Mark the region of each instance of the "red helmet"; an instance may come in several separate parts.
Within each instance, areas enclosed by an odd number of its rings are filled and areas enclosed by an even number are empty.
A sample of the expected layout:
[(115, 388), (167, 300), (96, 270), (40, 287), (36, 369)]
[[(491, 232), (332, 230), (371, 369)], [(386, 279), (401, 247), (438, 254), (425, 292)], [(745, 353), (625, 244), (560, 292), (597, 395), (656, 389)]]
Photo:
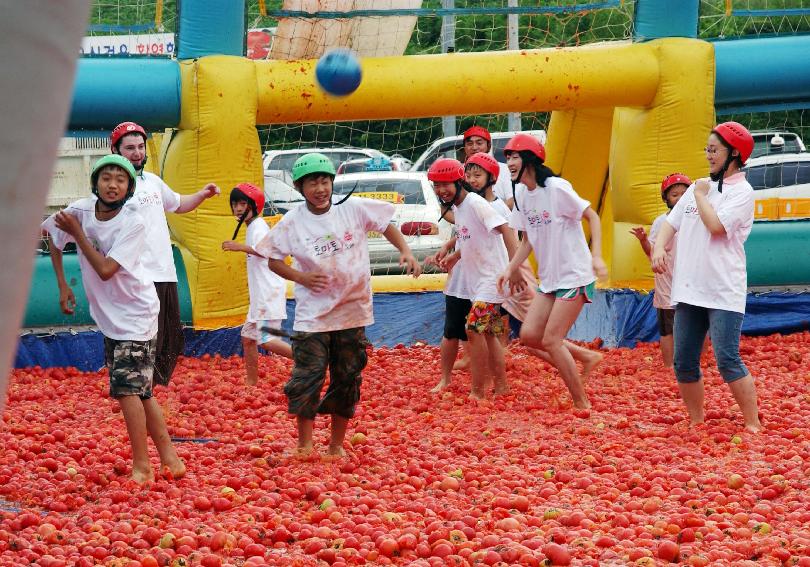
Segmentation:
[(447, 182), (452, 183), (458, 181), (463, 180), (465, 176), (464, 167), (458, 160), (450, 158), (440, 158), (433, 163), (430, 167), (427, 174), (430, 181), (435, 182)]
[(110, 137), (110, 143), (112, 148), (115, 148), (122, 137), (133, 133), (140, 134), (146, 142), (147, 135), (143, 127), (133, 122), (123, 122), (116, 126), (112, 131)]
[(541, 161), (545, 161), (546, 153), (543, 144), (533, 136), (529, 135), (530, 134), (519, 133), (509, 140), (503, 150), (505, 155), (509, 152), (529, 151), (536, 155)]
[(240, 183), (231, 191), (230, 200), (231, 203), (245, 199), (249, 200), (255, 208), (254, 213), (256, 216), (260, 215), (264, 208), (265, 202), (265, 197), (263, 191), (259, 188), (249, 183)]
[(491, 144), (491, 137), (490, 132), (486, 129), (480, 126), (472, 126), (466, 130), (463, 134), (463, 140), (467, 141), (466, 140), (471, 137), (477, 136), (482, 138)]
[(689, 187), (692, 183), (690, 178), (683, 174), (679, 173), (672, 173), (664, 178), (661, 185), (661, 192), (662, 198), (668, 189), (674, 185), (679, 184), (683, 184)]
[(487, 153), (480, 152), (468, 158), (465, 163), (465, 171), (467, 166), (474, 164), (482, 168), (490, 175), (493, 182), (496, 181), (500, 173), (500, 166), (496, 159)]
[(738, 122), (729, 121), (717, 125), (712, 131), (739, 152), (742, 163), (745, 164), (752, 152), (754, 147), (754, 140), (748, 129)]

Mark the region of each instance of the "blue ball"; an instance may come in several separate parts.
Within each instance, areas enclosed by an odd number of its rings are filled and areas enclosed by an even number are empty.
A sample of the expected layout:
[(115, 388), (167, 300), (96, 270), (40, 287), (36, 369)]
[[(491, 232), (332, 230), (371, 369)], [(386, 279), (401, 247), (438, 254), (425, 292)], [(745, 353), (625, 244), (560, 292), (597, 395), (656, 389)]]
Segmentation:
[(362, 77), (362, 72), (359, 60), (352, 50), (344, 48), (335, 48), (325, 53), (319, 60), (316, 66), (316, 78), (321, 88), (328, 93), (337, 96), (345, 96), (352, 93), (359, 87)]

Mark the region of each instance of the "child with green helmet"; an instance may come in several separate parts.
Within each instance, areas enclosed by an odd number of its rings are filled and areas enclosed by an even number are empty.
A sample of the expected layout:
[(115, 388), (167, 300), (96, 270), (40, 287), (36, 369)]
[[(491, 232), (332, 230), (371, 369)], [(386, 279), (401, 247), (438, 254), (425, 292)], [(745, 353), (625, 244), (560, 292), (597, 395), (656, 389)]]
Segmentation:
[[(291, 377), (283, 389), (288, 400), (288, 410), (297, 420), (299, 453), (312, 453), (314, 420), (317, 414), (331, 414), (331, 435), (328, 452), (332, 456), (344, 456), (343, 444), (349, 419), (353, 417), (360, 395), (361, 373), (367, 362), (365, 327), (373, 322), (370, 268), (367, 234), (371, 230), (382, 233), (400, 252), (400, 263), (407, 273), (419, 276), (420, 267), (400, 232), (392, 222), (395, 205), (382, 201), (348, 196), (333, 205), (332, 198), (335, 169), (330, 159), (319, 153), (309, 153), (298, 159), (291, 168), (294, 185), (304, 198), (306, 204), (288, 212), (279, 222), (255, 247), (256, 251), (269, 259), (270, 269), (282, 277), (295, 283), (295, 319), (291, 339), (294, 364)], [(330, 382), (325, 395), (321, 396), (327, 368), (330, 372)], [(289, 266), (283, 260), (292, 255), (293, 265)]]
[[(135, 207), (127, 204), (135, 192), (135, 171), (129, 160), (117, 155), (107, 155), (94, 165), (91, 178), (93, 196), (79, 200), (42, 222), (42, 228), (50, 234), (52, 249), (61, 251), (67, 243), (74, 242), (78, 250), (83, 285), (88, 299), (90, 313), (104, 337), (105, 363), (109, 372), (110, 396), (118, 401), (127, 426), (133, 457), (132, 479), (141, 484), (154, 480), (147, 447), (147, 432), (152, 438), (160, 456), (161, 465), (176, 479), (185, 475), (185, 465), (178, 457), (169, 437), (161, 409), (152, 395), (156, 337), (158, 326), (159, 301), (155, 288), (142, 263), (142, 253), (146, 230), (145, 222)], [(60, 304), (64, 313), (71, 314), (76, 302), (63, 274), (60, 254), (51, 255), (60, 291)]]

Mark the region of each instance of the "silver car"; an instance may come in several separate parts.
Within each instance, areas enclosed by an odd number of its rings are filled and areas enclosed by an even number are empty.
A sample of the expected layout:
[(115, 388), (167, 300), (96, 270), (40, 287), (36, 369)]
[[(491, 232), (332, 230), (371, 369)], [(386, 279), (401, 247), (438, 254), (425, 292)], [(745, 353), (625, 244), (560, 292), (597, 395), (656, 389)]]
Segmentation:
[[(451, 225), (444, 220), (440, 221), (441, 209), (438, 199), (424, 173), (398, 172), (368, 172), (342, 175), (334, 180), (334, 199), (336, 203), (351, 191), (354, 196), (380, 199), (392, 202), (396, 209), (392, 222), (399, 228), (417, 260), (423, 262), (425, 258), (437, 252), (444, 242), (449, 239), (451, 232)], [(393, 274), (402, 273), (402, 269), (399, 265), (399, 251), (379, 233), (370, 233), (368, 238), (372, 274)]]

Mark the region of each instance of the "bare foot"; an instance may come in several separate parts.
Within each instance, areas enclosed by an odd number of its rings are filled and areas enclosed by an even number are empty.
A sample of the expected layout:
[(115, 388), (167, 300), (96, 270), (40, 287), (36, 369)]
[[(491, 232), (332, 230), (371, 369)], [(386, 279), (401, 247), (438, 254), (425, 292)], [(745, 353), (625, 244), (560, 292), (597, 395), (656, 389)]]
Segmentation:
[(508, 394), (510, 390), (508, 385), (505, 381), (501, 383), (496, 383), (494, 390), (494, 395), (496, 396)]
[(163, 476), (174, 480), (178, 480), (184, 477), (186, 473), (186, 467), (184, 463), (181, 459), (177, 458), (176, 461), (163, 463), (161, 469)]
[(591, 373), (602, 361), (605, 356), (600, 353), (592, 351), (592, 356), (590, 356), (588, 360), (583, 362), (582, 373), (581, 371), (580, 377), (581, 381), (582, 381), (584, 385), (587, 381)]
[(454, 371), (461, 370), (465, 370), (469, 367), (470, 359), (465, 357), (454, 362), (453, 369)]
[(326, 454), (331, 457), (341, 458), (346, 456), (346, 452), (342, 446), (334, 446), (330, 445)]
[(246, 385), (251, 386), (256, 386), (258, 382), (258, 376), (253, 376), (247, 375), (245, 381)]
[(591, 405), (588, 399), (586, 398), (585, 398), (581, 400), (574, 400), (573, 402), (573, 406), (578, 409), (590, 409)]
[(745, 426), (745, 430), (751, 433), (758, 433), (762, 432), (764, 428), (763, 427), (759, 421), (756, 421), (758, 422), (747, 424)]
[(471, 391), (468, 398), (476, 401), (481, 401), (486, 399), (484, 394), (476, 391)]
[(450, 382), (449, 380), (441, 379), (437, 385), (433, 387), (430, 391), (432, 393), (436, 393), (440, 392), (450, 386)]
[(139, 485), (143, 485), (154, 481), (154, 475), (151, 467), (144, 470), (133, 468), (131, 479)]

